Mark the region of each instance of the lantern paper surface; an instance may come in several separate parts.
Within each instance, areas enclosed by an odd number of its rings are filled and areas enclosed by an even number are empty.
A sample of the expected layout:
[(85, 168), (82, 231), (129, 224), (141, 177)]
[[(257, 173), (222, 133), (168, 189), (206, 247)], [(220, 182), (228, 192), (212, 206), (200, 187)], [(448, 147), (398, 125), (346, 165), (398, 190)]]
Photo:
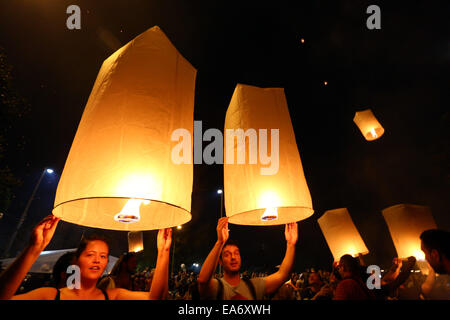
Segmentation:
[(144, 248), (143, 239), (143, 235), (142, 231), (130, 231), (132, 232), (128, 232), (128, 244), (129, 252), (138, 252), (143, 250)]
[(384, 129), (375, 117), (370, 108), (366, 110), (356, 112), (353, 120), (360, 130), (366, 140), (371, 141), (375, 140), (381, 137), (384, 133)]
[[(285, 224), (305, 219), (313, 214), (312, 201), (304, 174), (283, 88), (261, 88), (247, 85), (237, 84), (226, 114), (225, 125), (224, 188), (225, 208), (230, 223), (257, 226)], [(234, 138), (230, 140), (227, 136), (230, 130), (239, 130), (249, 133), (253, 128), (257, 139), (246, 138), (244, 143)], [(261, 161), (261, 154), (266, 154), (272, 157), (271, 161)], [(245, 153), (245, 160), (243, 164), (239, 163), (238, 157)], [(266, 140), (262, 139), (261, 129), (267, 129)], [(272, 129), (278, 129), (278, 140), (275, 133), (272, 136)], [(272, 148), (272, 142), (277, 142), (277, 148)], [(252, 158), (250, 149), (256, 157)], [(233, 157), (233, 163), (229, 162)]]
[(342, 256), (346, 254), (349, 254), (356, 258), (360, 252), (362, 255), (370, 253), (355, 226), (347, 208), (340, 208), (338, 209), (328, 210), (318, 219), (318, 223), (334, 258), (334, 261), (339, 261)]
[(159, 27), (153, 27), (140, 35), (117, 51), (104, 61), (82, 116), (57, 189), (53, 214), (63, 220), (84, 226), (116, 230), (147, 230), (164, 228), (183, 224), (190, 220), (193, 164), (175, 164), (171, 159), (171, 150), (179, 141), (171, 141), (171, 132), (182, 127), (193, 135), (193, 112), (196, 70), (184, 59)]
[(382, 213), (387, 224), (395, 247), (396, 249), (398, 258), (404, 259), (413, 256), (418, 260), (425, 260), (425, 256), (421, 248), (420, 234), (425, 230), (437, 228), (429, 207), (409, 204), (399, 204), (382, 210)]

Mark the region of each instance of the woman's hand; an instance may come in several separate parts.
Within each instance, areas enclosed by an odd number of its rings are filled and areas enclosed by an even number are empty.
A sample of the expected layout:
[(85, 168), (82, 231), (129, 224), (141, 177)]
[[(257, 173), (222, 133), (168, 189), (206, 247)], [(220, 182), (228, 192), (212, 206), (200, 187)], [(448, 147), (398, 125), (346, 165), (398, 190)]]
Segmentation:
[(171, 244), (172, 240), (172, 230), (171, 228), (167, 228), (165, 229), (161, 229), (158, 231), (157, 240), (157, 247), (159, 252), (164, 251), (169, 251), (170, 249)]
[(42, 252), (52, 239), (58, 223), (61, 219), (51, 215), (49, 215), (42, 220), (34, 229), (30, 241), (30, 245), (35, 252)]

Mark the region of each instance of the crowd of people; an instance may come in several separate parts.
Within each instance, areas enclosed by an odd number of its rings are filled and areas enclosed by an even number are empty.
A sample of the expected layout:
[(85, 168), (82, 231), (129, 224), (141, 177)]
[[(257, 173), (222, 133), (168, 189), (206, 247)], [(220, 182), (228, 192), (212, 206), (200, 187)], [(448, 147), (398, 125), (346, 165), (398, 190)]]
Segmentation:
[[(144, 299), (177, 300), (375, 300), (450, 300), (450, 273), (449, 232), (438, 230), (429, 230), (422, 233), (421, 238), (422, 247), (427, 263), (428, 274), (418, 270), (415, 257), (402, 260), (394, 257), (390, 268), (378, 274), (373, 270), (369, 272), (362, 255), (355, 257), (345, 254), (327, 270), (316, 270), (312, 268), (301, 272), (292, 272), (295, 256), (295, 247), (298, 236), (296, 223), (287, 224), (285, 228), (286, 250), (283, 260), (275, 273), (241, 271), (241, 258), (238, 244), (229, 238), (228, 218), (220, 218), (217, 227), (217, 241), (206, 258), (199, 273), (182, 270), (170, 275), (168, 269), (171, 240), (171, 229), (159, 230), (157, 241), (158, 255), (155, 268), (138, 266), (138, 257), (133, 253), (125, 253), (118, 260), (109, 274), (104, 275), (109, 249), (105, 239), (95, 236), (83, 238), (77, 251), (64, 254), (55, 264), (50, 278), (26, 273), (33, 263), (52, 238), (58, 222), (57, 218), (50, 216), (42, 221), (34, 230), (29, 246), (0, 276), (0, 299), (38, 299), (45, 300), (82, 299), (131, 300)], [(79, 284), (69, 288), (67, 268), (73, 265), (79, 266), (81, 279)], [(216, 273), (219, 263), (223, 273)]]

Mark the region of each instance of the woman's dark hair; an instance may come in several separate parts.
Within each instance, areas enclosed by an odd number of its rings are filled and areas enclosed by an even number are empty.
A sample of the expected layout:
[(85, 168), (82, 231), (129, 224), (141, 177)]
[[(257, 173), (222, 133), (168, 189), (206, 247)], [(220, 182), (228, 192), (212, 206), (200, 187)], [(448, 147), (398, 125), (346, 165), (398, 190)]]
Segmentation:
[(67, 252), (61, 256), (56, 262), (53, 268), (52, 273), (52, 277), (54, 287), (58, 286), (61, 280), (61, 273), (66, 272), (68, 267), (74, 262), (75, 258), (75, 252)]
[(107, 244), (109, 251), (109, 247), (107, 239), (104, 236), (96, 234), (90, 234), (92, 235), (83, 236), (77, 249), (75, 253), (76, 258), (78, 259), (83, 251), (84, 251), (89, 243), (89, 242), (94, 241), (102, 241)]

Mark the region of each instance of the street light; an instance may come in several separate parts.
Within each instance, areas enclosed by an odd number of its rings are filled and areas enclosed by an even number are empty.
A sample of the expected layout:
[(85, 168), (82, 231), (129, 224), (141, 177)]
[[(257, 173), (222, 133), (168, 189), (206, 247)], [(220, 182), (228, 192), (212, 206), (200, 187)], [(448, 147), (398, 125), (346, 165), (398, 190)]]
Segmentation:
[(222, 219), (223, 215), (223, 191), (222, 189), (218, 189), (217, 192), (217, 194), (220, 194), (221, 202), (221, 208), (220, 210), (221, 214), (220, 216)]
[[(224, 217), (223, 216), (223, 190), (218, 188), (217, 193), (220, 194), (221, 201), (220, 208), (220, 218)], [(219, 265), (219, 274), (223, 273), (222, 272), (222, 267), (223, 266)]]
[(54, 171), (50, 168), (45, 168), (42, 172), (42, 173), (32, 193), (31, 197), (30, 197), (22, 214), (18, 224), (8, 244), (4, 253), (4, 256), (7, 257), (16, 237), (18, 232), (24, 221), (27, 215), (28, 210), (34, 198), (40, 184), (46, 173), (51, 175)]

